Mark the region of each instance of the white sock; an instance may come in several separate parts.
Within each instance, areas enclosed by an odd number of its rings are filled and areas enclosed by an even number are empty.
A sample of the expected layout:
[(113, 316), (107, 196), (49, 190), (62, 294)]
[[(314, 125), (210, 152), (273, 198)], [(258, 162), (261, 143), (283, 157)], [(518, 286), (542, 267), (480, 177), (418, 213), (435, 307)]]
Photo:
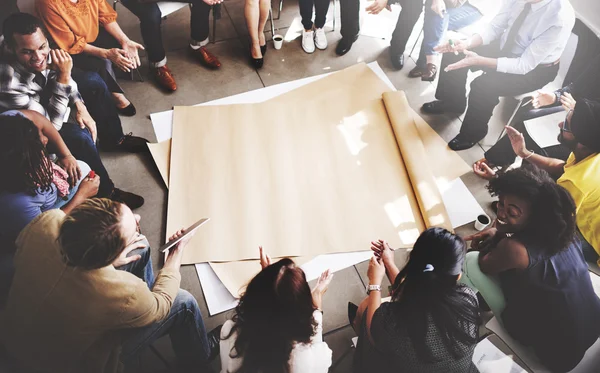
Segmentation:
[(209, 37), (208, 37), (204, 40), (199, 42), (194, 40), (191, 41), (190, 46), (192, 49), (196, 50), (202, 47), (207, 45), (209, 42)]
[(165, 66), (167, 63), (167, 59), (166, 57), (161, 60), (162, 61), (154, 62), (150, 62), (151, 67), (155, 68), (159, 68)]

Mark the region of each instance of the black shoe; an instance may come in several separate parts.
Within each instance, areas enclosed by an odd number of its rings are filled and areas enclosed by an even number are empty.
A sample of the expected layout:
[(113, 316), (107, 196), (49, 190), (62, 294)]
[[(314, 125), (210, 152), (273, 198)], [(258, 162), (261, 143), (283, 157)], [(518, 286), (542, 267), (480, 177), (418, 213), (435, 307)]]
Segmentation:
[(220, 337), (222, 326), (223, 325), (219, 325), (207, 334), (208, 345), (210, 352), (208, 359), (209, 362), (218, 356), (220, 352)]
[(395, 69), (400, 70), (404, 67), (404, 61), (405, 63), (404, 55), (402, 54), (397, 54), (390, 52), (391, 62)]
[(489, 306), (485, 300), (478, 291), (476, 294), (477, 297), (480, 310), (486, 312), (490, 312), (491, 310)]
[(266, 56), (267, 48), (267, 44), (263, 45), (265, 46), (260, 46), (261, 53), (264, 59), (265, 54)]
[(109, 150), (124, 152), (135, 153), (148, 152), (149, 150), (147, 144), (148, 140), (137, 136), (133, 136), (131, 132), (126, 134), (116, 146)]
[(467, 140), (460, 137), (460, 135), (458, 135), (448, 143), (448, 145), (451, 150), (458, 151), (464, 150), (468, 149), (472, 147), (476, 144), (476, 141)]
[(431, 114), (442, 114), (448, 112), (457, 113), (461, 114), (465, 111), (465, 107), (452, 106), (443, 101), (439, 100), (436, 100), (431, 102), (423, 104), (421, 110), (426, 113)]
[(258, 59), (251, 56), (250, 59), (251, 66), (256, 69), (259, 69), (263, 67), (264, 62), (264, 58), (260, 58)]
[(119, 188), (114, 188), (109, 198), (110, 199), (117, 202), (123, 203), (133, 210), (141, 207), (144, 203), (144, 198), (138, 195), (118, 189)]
[(127, 107), (120, 109), (121, 108), (117, 108), (119, 115), (126, 116), (130, 117), (136, 115), (137, 112), (135, 107), (131, 102)]
[(357, 39), (358, 35), (352, 38), (348, 38), (344, 37), (340, 40), (337, 46), (335, 51), (337, 55), (342, 56), (346, 54), (351, 48), (353, 44)]

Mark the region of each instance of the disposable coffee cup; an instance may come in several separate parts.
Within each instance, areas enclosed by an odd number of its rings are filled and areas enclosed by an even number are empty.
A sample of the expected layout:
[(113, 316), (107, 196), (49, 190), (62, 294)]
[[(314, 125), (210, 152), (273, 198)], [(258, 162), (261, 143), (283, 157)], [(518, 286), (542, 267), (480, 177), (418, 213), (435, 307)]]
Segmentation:
[(491, 222), (491, 220), (489, 216), (485, 214), (480, 214), (482, 215), (478, 215), (476, 219), (474, 224), (474, 228), (479, 231), (481, 231), (485, 229)]
[(276, 34), (275, 36), (274, 34), (273, 40), (274, 44), (274, 48), (278, 50), (281, 49), (283, 42), (283, 36), (278, 34)]

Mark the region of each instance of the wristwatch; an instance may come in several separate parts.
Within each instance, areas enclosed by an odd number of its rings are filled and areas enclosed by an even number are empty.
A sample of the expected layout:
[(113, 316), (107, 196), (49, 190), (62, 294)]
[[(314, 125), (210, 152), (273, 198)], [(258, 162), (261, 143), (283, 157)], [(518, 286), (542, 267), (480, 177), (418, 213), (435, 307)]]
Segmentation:
[(381, 286), (379, 285), (368, 285), (366, 288), (366, 289), (367, 294), (371, 294), (369, 293), (373, 291), (377, 291), (381, 292)]
[(562, 91), (561, 90), (557, 90), (554, 92), (555, 96), (555, 104), (558, 103), (560, 103), (560, 100), (562, 95)]

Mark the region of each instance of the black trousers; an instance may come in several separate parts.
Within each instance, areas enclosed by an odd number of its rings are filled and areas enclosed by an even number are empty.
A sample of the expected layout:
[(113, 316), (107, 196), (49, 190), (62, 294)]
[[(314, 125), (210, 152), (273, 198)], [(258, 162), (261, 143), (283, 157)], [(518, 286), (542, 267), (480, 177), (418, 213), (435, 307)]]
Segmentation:
[[(423, 0), (399, 0), (398, 3), (402, 8), (397, 21), (397, 24), (392, 36), (391, 45), (392, 53), (398, 54), (402, 54), (406, 47), (407, 42), (423, 10)], [(341, 26), (341, 35), (345, 38), (353, 38), (359, 34), (359, 24), (360, 0), (340, 0)]]
[[(134, 0), (122, 0), (121, 3), (133, 13), (137, 16), (140, 21), (140, 25), (142, 36), (147, 53), (149, 61), (155, 63), (162, 61), (167, 56), (164, 48), (161, 29), (162, 15), (158, 6), (156, 3), (140, 3)], [(209, 15), (212, 7), (201, 0), (176, 0), (179, 2), (186, 2), (192, 4), (191, 11), (191, 39), (199, 42), (205, 40), (209, 35)], [(168, 1), (176, 1), (174, 0), (165, 0)]]
[(325, 24), (326, 20), (326, 16), (330, 5), (330, 0), (299, 0), (299, 8), (303, 26), (306, 31), (312, 29), (313, 25), (312, 16), (313, 18), (313, 6), (315, 15), (314, 26), (317, 28), (323, 28)]
[[(468, 108), (460, 132), (461, 138), (472, 141), (479, 141), (487, 135), (488, 129), (488, 123), (495, 107), (499, 102), (499, 97), (520, 95), (539, 89), (555, 79), (559, 68), (559, 64), (547, 67), (538, 67), (524, 75), (504, 73), (490, 70), (484, 70), (482, 75), (473, 80), (468, 100)], [(447, 66), (462, 59), (462, 55), (457, 56), (451, 53), (443, 54), (438, 85), (436, 92), (436, 98), (458, 108), (463, 108), (467, 106), (466, 82), (469, 69), (464, 68), (448, 72), (444, 72)], [(497, 57), (500, 53), (498, 45), (494, 44), (473, 49), (473, 51), (485, 57)], [(475, 71), (482, 69), (475, 67), (469, 70)]]
[[(566, 161), (571, 151), (562, 145), (558, 145), (545, 148), (540, 148), (533, 140), (528, 133), (526, 129), (523, 121), (548, 115), (558, 112), (564, 111), (561, 105), (551, 107), (538, 109), (528, 110), (522, 113), (517, 113), (519, 120), (514, 124), (514, 128), (523, 134), (527, 148), (537, 154)], [(484, 158), (491, 163), (498, 166), (506, 166), (512, 164), (515, 160), (516, 155), (512, 148), (509, 137), (505, 135), (494, 146), (484, 153)]]

